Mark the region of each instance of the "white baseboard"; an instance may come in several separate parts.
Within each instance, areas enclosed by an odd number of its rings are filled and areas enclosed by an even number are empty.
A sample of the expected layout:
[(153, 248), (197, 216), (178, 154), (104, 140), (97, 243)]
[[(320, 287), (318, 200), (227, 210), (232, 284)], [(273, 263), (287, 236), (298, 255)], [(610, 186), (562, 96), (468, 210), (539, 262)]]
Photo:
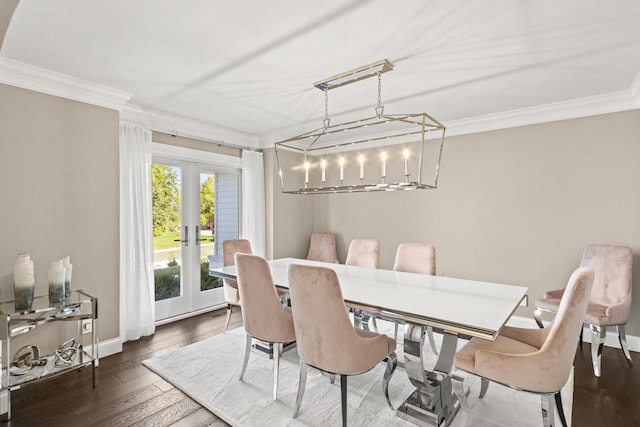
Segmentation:
[(98, 354), (100, 358), (103, 358), (115, 354), (122, 352), (123, 343), (124, 341), (119, 337), (102, 342), (99, 342), (98, 347)]
[[(512, 317), (507, 324), (511, 326), (520, 327), (526, 327), (533, 328), (537, 327), (535, 320), (536, 319), (519, 316), (512, 316)], [(619, 349), (620, 347), (617, 330), (614, 326), (607, 329), (607, 333), (605, 341), (605, 346)], [(640, 337), (627, 334), (627, 343), (629, 351), (640, 352)], [(583, 329), (583, 342), (587, 342), (590, 343), (592, 335), (589, 327), (585, 326)], [(544, 325), (550, 322), (543, 321)]]

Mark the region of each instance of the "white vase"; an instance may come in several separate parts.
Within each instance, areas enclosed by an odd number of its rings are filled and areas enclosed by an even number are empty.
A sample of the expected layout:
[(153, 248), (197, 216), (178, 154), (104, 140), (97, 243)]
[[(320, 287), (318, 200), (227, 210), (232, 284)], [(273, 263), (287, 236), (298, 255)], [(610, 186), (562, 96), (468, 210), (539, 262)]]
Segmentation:
[(14, 268), (14, 290), (15, 310), (26, 310), (31, 309), (33, 298), (35, 281), (34, 274), (34, 265), (29, 253), (19, 253)]
[(65, 298), (65, 269), (61, 260), (56, 260), (52, 262), (48, 272), (49, 284), (49, 300), (50, 304), (58, 304), (64, 302)]

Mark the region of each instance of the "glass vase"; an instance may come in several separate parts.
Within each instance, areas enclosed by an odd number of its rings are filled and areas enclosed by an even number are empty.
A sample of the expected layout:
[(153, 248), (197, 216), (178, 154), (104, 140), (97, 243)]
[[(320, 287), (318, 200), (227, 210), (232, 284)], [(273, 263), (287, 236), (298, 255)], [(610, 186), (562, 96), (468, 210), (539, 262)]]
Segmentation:
[(52, 262), (48, 272), (49, 280), (49, 300), (50, 304), (59, 304), (65, 301), (65, 271), (62, 260), (56, 260)]
[(34, 278), (34, 265), (29, 253), (19, 253), (14, 268), (14, 292), (15, 310), (28, 310), (32, 308), (35, 281)]

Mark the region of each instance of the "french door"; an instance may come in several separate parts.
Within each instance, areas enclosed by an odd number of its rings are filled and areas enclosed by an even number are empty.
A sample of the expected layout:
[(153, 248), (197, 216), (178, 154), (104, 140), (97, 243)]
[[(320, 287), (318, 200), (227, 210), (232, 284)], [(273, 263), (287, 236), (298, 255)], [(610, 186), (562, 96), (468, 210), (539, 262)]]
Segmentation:
[(239, 223), (239, 176), (237, 172), (207, 164), (154, 156), (152, 165), (154, 269), (156, 320), (180, 316), (199, 310), (225, 304), (221, 280), (208, 275), (209, 261), (215, 262), (222, 258), (222, 240), (238, 239)]

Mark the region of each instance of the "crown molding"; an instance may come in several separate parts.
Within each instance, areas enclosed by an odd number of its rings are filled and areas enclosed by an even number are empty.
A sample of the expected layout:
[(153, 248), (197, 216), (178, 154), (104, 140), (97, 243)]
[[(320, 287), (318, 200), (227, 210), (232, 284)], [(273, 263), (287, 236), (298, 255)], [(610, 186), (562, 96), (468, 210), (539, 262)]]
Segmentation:
[[(208, 124), (203, 122), (148, 109), (127, 103), (132, 94), (53, 71), (5, 58), (0, 56), (0, 83), (31, 90), (120, 111), (122, 120), (134, 122), (153, 130), (253, 150), (270, 148), (274, 142), (273, 135), (260, 137)], [(584, 117), (636, 109), (640, 108), (640, 74), (638, 72), (628, 91), (624, 91), (497, 113), (446, 122), (448, 136), (461, 135)]]
[(121, 121), (126, 121), (135, 123), (151, 130), (204, 141), (218, 143), (237, 148), (254, 150), (260, 149), (257, 137), (252, 135), (212, 125), (199, 121), (178, 116), (171, 114), (158, 111), (131, 104), (127, 104), (120, 110), (120, 117)]
[(35, 91), (115, 110), (120, 110), (125, 103), (131, 98), (131, 94), (108, 87), (42, 68), (5, 58), (0, 56), (0, 83)]
[(567, 101), (491, 114), (447, 122), (447, 136), (462, 135), (509, 128), (565, 120), (611, 113), (625, 111), (640, 108), (640, 101), (638, 97), (640, 90), (640, 79), (636, 78), (636, 95), (633, 94), (634, 86), (630, 90), (607, 94), (588, 97)]

